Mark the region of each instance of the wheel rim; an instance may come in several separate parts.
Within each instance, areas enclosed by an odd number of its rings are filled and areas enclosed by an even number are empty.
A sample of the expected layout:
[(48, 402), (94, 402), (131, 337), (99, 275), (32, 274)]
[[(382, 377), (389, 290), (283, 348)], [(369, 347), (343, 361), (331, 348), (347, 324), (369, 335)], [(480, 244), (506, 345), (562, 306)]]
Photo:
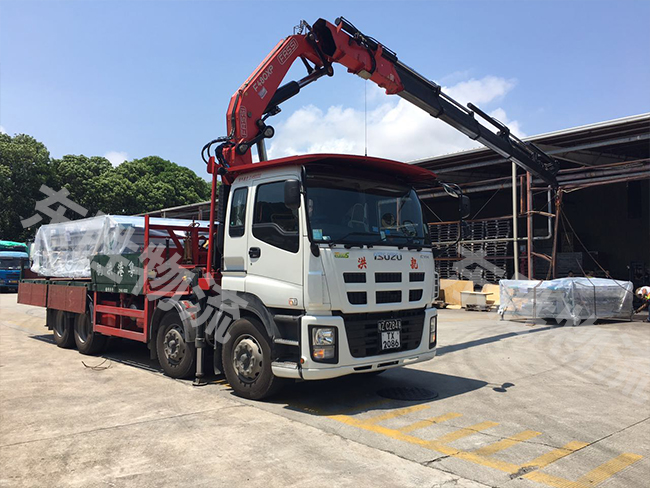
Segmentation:
[(236, 372), (242, 381), (249, 383), (254, 382), (260, 374), (262, 370), (263, 360), (262, 348), (256, 339), (250, 335), (244, 335), (238, 341), (233, 350), (233, 367)]
[(63, 337), (65, 333), (65, 317), (61, 315), (56, 318), (53, 329), (54, 333), (59, 337)]
[(76, 330), (78, 338), (81, 343), (86, 343), (92, 333), (90, 322), (87, 315), (83, 315), (79, 321)]
[(179, 364), (184, 359), (186, 352), (186, 346), (181, 332), (179, 328), (173, 327), (165, 334), (163, 346), (166, 358), (173, 364)]

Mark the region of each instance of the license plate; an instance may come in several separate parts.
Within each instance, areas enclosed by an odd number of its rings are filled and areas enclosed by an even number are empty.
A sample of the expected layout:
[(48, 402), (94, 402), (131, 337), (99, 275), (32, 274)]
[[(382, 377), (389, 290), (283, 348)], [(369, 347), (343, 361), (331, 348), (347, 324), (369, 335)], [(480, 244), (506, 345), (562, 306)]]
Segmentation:
[(19, 282), (16, 280), (11, 280), (10, 279), (9, 284), (16, 284)]
[(393, 331), (389, 332), (381, 332), (381, 349), (384, 350), (393, 349), (397, 349), (401, 347), (400, 338), (400, 331)]
[(388, 319), (384, 320), (378, 321), (378, 329), (380, 333), (380, 338), (381, 350), (398, 349), (401, 347), (401, 319)]

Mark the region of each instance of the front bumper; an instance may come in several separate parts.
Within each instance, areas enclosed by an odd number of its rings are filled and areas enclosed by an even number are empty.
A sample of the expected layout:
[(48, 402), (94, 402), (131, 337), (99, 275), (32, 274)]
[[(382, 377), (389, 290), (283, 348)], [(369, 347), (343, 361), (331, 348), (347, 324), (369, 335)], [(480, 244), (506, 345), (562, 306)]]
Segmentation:
[[(301, 366), (292, 369), (274, 365), (272, 369), (274, 374), (279, 377), (300, 378), (306, 380), (313, 380), (333, 378), (358, 373), (365, 373), (408, 365), (430, 360), (436, 356), (436, 347), (430, 348), (429, 337), (429, 327), (430, 319), (437, 315), (437, 310), (432, 308), (425, 309), (424, 324), (421, 341), (417, 348), (410, 350), (364, 357), (355, 357), (351, 355), (343, 318), (338, 316), (327, 316), (307, 315), (302, 317), (301, 328)], [(315, 361), (311, 358), (308, 331), (311, 325), (334, 327), (338, 328), (338, 362), (329, 364)]]

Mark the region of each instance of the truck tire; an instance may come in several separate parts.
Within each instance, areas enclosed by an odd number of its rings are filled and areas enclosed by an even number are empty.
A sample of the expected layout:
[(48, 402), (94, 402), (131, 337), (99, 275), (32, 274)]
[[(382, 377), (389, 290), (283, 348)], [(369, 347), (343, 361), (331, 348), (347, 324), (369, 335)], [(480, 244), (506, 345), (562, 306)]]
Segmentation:
[(58, 347), (65, 348), (72, 348), (75, 343), (72, 327), (68, 318), (68, 314), (66, 312), (59, 310), (53, 310), (53, 321), (52, 328), (54, 339), (54, 341)]
[(78, 351), (85, 355), (95, 355), (100, 353), (104, 350), (107, 343), (108, 337), (98, 333), (94, 332), (90, 312), (86, 312), (85, 314), (76, 314), (74, 324), (74, 338)]
[(274, 376), (271, 369), (271, 353), (270, 342), (263, 330), (262, 324), (256, 319), (247, 317), (236, 320), (229, 329), (230, 339), (223, 344), (222, 359), (223, 371), (229, 384), (237, 395), (247, 399), (258, 400), (271, 396), (279, 390), (283, 383), (282, 379)]
[(174, 311), (170, 311), (164, 315), (161, 321), (156, 338), (156, 348), (159, 363), (166, 375), (175, 378), (189, 378), (194, 374), (196, 367), (196, 349), (194, 344), (185, 341), (185, 334), (183, 325), (179, 315)]

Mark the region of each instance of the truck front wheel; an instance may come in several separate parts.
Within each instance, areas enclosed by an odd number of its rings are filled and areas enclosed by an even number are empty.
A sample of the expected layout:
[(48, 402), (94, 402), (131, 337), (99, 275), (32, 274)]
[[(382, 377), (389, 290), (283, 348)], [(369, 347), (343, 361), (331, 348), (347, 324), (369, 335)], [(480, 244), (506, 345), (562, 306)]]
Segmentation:
[(157, 354), (160, 366), (167, 375), (174, 378), (188, 378), (195, 372), (196, 349), (194, 344), (185, 341), (184, 327), (179, 316), (176, 312), (169, 312), (162, 318), (156, 339)]
[[(75, 342), (71, 325), (66, 312), (59, 310), (54, 310), (53, 317), (52, 315), (53, 321), (52, 327), (54, 339), (57, 346), (63, 348), (71, 348), (74, 346)], [(48, 314), (49, 316), (49, 309)]]
[(248, 399), (259, 400), (269, 396), (276, 392), (281, 385), (281, 379), (274, 376), (271, 369), (271, 351), (269, 340), (262, 331), (262, 323), (252, 318), (242, 318), (235, 321), (229, 330), (230, 338), (223, 346), (222, 358), (224, 371), (227, 381), (237, 395)]

